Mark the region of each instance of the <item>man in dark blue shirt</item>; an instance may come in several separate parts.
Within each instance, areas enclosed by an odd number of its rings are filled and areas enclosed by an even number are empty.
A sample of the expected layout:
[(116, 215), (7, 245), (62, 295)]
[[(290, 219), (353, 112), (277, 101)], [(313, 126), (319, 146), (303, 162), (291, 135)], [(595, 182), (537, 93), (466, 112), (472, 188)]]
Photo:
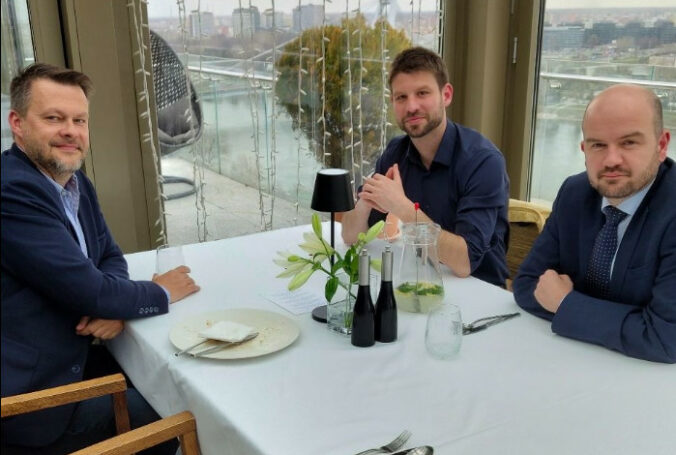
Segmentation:
[[(408, 135), (393, 139), (377, 162), (374, 175), (364, 180), (355, 209), (345, 214), (342, 221), (344, 242), (351, 243), (373, 223), (391, 213), (403, 222), (430, 221), (438, 223), (443, 229), (438, 241), (439, 259), (457, 275), (463, 278), (470, 275), (503, 287), (508, 274), (505, 257), (508, 228), (507, 210), (509, 182), (506, 174), (504, 158), (496, 146), (478, 132), (447, 120), (445, 109), (452, 101), (453, 91), (442, 60), (436, 53), (420, 47), (405, 50), (396, 57), (392, 64), (389, 81), (394, 112), (398, 125)], [(416, 201), (420, 206), (417, 215), (415, 207)]]

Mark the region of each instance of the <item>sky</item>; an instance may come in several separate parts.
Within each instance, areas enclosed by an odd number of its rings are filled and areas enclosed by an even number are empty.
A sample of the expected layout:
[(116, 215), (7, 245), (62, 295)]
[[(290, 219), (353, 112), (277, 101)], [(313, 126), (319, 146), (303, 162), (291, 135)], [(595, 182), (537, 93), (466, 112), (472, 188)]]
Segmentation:
[[(547, 0), (547, 9), (573, 8), (638, 7), (676, 7), (676, 0)], [(272, 7), (273, 0), (184, 0), (187, 12), (197, 8), (198, 4), (201, 10), (213, 12), (216, 16), (225, 15), (231, 15), (233, 10), (240, 5), (245, 8), (250, 4), (257, 7), (261, 12)], [(178, 13), (177, 0), (148, 0), (149, 17), (176, 17)], [(275, 9), (289, 13), (299, 4), (299, 0), (274, 0)], [(344, 12), (346, 7), (346, 0), (326, 0), (327, 12)], [(438, 2), (434, 0), (412, 0), (417, 12), (420, 3), (423, 10), (432, 10)], [(411, 7), (411, 0), (390, 0), (402, 11), (409, 11)], [(369, 10), (377, 8), (378, 0), (361, 0), (361, 8)], [(322, 0), (302, 0), (302, 4), (322, 4)], [(358, 4), (358, 0), (349, 0), (349, 6), (352, 11)]]

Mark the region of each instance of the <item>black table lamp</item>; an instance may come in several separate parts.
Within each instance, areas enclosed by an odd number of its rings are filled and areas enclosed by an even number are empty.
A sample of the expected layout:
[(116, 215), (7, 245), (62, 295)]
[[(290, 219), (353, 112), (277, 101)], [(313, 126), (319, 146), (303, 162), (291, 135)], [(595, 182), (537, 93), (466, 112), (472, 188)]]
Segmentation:
[[(350, 176), (347, 170), (334, 168), (319, 170), (316, 177), (311, 204), (311, 209), (322, 212), (330, 212), (331, 220), (330, 226), (331, 230), (330, 244), (332, 248), (335, 248), (335, 213), (348, 211), (354, 209), (354, 198), (350, 181)], [(320, 322), (326, 322), (327, 318), (326, 310), (326, 306), (319, 306), (314, 309), (312, 313), (312, 318)], [(332, 254), (330, 258), (331, 266), (335, 262)]]

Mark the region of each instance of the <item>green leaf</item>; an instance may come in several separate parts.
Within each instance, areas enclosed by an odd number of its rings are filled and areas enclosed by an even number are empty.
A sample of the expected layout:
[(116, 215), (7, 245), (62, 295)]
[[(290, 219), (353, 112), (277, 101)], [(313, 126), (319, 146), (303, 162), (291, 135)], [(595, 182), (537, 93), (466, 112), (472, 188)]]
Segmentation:
[(370, 266), (375, 270), (379, 272), (381, 272), (382, 264), (382, 260), (380, 259), (371, 259), (370, 262)]
[(338, 286), (338, 277), (334, 276), (333, 276), (327, 280), (325, 287), (325, 297), (327, 302), (331, 302), (331, 301), (335, 294), (337, 290)]
[(358, 242), (365, 243), (366, 235), (365, 233), (361, 232), (359, 233), (358, 234)]
[(339, 260), (338, 262), (337, 260), (331, 268), (331, 274), (334, 274), (344, 266), (344, 262), (343, 260)]
[(355, 251), (354, 247), (350, 247), (345, 254), (343, 261), (344, 261), (344, 268), (345, 266), (349, 267), (351, 265)]
[(314, 213), (312, 216), (312, 227), (314, 232), (317, 237), (317, 238), (322, 239), (322, 227), (320, 218), (318, 214)]
[(364, 243), (368, 243), (375, 239), (380, 233), (383, 229), (385, 225), (385, 221), (381, 220), (369, 228), (365, 236)]
[(309, 268), (304, 270), (300, 272), (289, 282), (288, 287), (288, 291), (293, 291), (301, 287), (309, 278), (313, 274), (315, 270), (312, 266)]

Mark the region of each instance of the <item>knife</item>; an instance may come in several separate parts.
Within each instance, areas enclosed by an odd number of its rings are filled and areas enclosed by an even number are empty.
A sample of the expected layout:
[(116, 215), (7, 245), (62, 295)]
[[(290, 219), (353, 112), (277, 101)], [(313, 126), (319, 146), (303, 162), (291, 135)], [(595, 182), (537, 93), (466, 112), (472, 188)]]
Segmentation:
[(216, 346), (199, 351), (195, 353), (190, 353), (190, 356), (194, 357), (198, 357), (206, 355), (215, 352), (219, 351), (222, 349), (238, 345), (251, 340), (257, 336), (259, 332), (253, 332), (248, 334), (245, 338), (239, 341), (235, 342), (224, 342)]

